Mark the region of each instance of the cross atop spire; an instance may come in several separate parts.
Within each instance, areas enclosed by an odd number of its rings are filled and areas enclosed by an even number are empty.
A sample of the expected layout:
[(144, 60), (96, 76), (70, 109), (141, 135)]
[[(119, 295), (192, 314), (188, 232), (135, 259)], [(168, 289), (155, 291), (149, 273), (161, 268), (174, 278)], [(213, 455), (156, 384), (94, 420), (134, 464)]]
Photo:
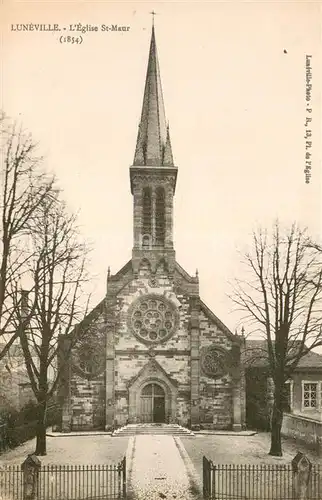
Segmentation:
[(159, 67), (155, 37), (154, 22), (155, 11), (152, 11), (153, 19), (150, 47), (143, 102), (141, 117), (138, 134), (134, 162), (134, 166), (173, 166), (173, 161), (170, 138), (167, 128)]
[(157, 13), (153, 10), (149, 13), (152, 15), (152, 25), (154, 28), (154, 17)]

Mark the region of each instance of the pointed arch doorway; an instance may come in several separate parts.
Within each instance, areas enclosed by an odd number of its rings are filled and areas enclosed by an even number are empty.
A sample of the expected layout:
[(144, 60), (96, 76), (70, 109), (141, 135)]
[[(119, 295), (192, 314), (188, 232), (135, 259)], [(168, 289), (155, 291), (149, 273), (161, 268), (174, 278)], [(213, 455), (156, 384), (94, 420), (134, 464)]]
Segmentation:
[(165, 393), (163, 388), (159, 384), (155, 383), (149, 383), (143, 387), (140, 397), (140, 405), (141, 421), (144, 423), (165, 423)]

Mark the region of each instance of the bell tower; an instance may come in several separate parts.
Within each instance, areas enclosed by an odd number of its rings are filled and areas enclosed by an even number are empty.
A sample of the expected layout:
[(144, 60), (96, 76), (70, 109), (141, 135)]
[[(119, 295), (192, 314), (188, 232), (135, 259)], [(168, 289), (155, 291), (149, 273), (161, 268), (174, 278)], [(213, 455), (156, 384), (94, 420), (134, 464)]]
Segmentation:
[(134, 241), (132, 255), (133, 270), (136, 274), (143, 259), (149, 262), (152, 272), (155, 272), (158, 263), (163, 260), (170, 274), (174, 272), (175, 260), (175, 252), (173, 246), (173, 199), (175, 191), (177, 174), (177, 168), (174, 164), (169, 129), (166, 121), (157, 51), (156, 47), (154, 25), (152, 31), (142, 110), (133, 164), (130, 168), (131, 191), (133, 196), (133, 227)]

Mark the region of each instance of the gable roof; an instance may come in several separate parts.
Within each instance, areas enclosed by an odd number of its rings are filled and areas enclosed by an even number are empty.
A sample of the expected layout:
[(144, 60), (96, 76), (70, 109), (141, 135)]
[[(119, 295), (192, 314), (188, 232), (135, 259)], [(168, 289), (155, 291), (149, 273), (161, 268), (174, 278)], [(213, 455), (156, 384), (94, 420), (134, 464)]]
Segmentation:
[[(262, 339), (247, 339), (245, 342), (245, 348), (243, 352), (245, 365), (250, 368), (264, 368), (268, 367), (268, 360), (267, 341)], [(295, 370), (307, 370), (318, 369), (322, 370), (322, 355), (319, 354), (313, 351), (310, 351), (300, 359), (297, 366)]]
[(201, 309), (210, 321), (216, 325), (228, 338), (236, 342), (241, 342), (242, 338), (241, 336), (235, 335), (225, 326), (222, 322), (209, 308), (200, 298), (200, 303)]

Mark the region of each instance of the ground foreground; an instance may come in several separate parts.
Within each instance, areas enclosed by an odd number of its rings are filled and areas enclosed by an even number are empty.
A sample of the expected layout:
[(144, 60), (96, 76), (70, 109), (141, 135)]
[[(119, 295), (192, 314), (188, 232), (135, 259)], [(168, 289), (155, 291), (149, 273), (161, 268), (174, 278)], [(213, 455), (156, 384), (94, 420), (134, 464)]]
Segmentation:
[[(126, 455), (128, 495), (131, 500), (158, 500), (162, 499), (197, 500), (202, 497), (202, 460), (204, 455), (216, 464), (273, 464), (277, 465), (290, 464), (298, 450), (304, 452), (312, 462), (322, 463), (322, 459), (290, 441), (283, 441), (284, 457), (278, 458), (269, 456), (269, 434), (262, 433), (251, 436), (235, 435), (198, 434), (194, 437), (182, 437), (167, 435), (140, 435), (129, 437), (114, 437), (103, 434), (75, 436), (47, 436), (47, 456), (39, 458), (43, 465), (82, 465), (119, 463)], [(0, 456), (0, 465), (21, 464), (30, 452), (31, 454), (36, 446), (33, 440)]]
[[(109, 435), (99, 435), (75, 436), (47, 437), (47, 455), (39, 458), (44, 465), (63, 464), (84, 465), (97, 464), (117, 463), (122, 460), (126, 453), (129, 438), (125, 437), (114, 438)], [(35, 439), (33, 439), (15, 449), (0, 455), (0, 465), (21, 464), (28, 455), (34, 451), (35, 447)]]
[(283, 457), (273, 457), (268, 454), (270, 443), (270, 433), (259, 433), (252, 436), (202, 435), (198, 435), (194, 438), (181, 438), (184, 446), (199, 475), (202, 476), (202, 459), (204, 455), (216, 464), (249, 464), (253, 465), (268, 464), (290, 464), (297, 452), (300, 451), (308, 456), (312, 463), (322, 463), (322, 457), (318, 456), (304, 447), (290, 440), (283, 440)]

